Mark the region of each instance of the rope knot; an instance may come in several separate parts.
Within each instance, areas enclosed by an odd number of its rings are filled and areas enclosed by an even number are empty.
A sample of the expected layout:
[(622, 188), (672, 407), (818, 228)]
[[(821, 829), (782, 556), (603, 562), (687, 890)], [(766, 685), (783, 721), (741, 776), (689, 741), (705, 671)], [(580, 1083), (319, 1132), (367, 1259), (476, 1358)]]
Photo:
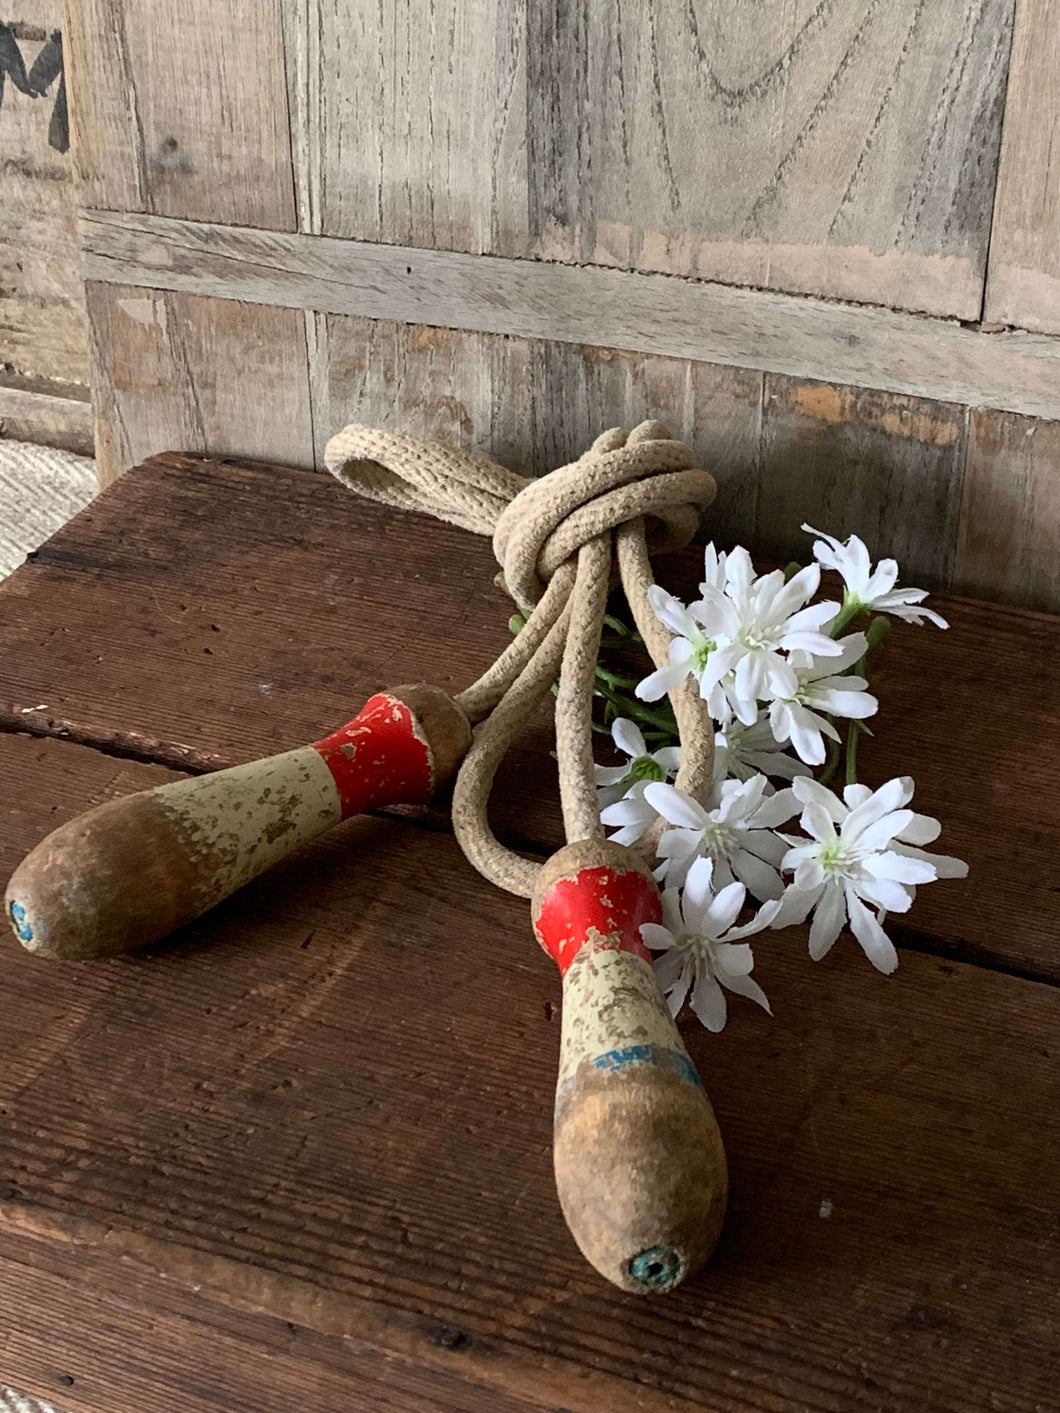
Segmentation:
[(692, 451), (682, 442), (672, 439), (666, 426), (649, 420), (630, 431), (615, 427), (601, 434), (579, 459), (536, 480), (528, 481), (500, 514), (493, 537), (493, 548), (510, 591), (521, 604), (534, 604), (559, 566), (577, 556), (579, 549), (590, 541), (642, 516), (653, 522), (648, 540), (652, 552), (686, 547), (698, 528), (701, 510), (710, 504), (717, 492), (713, 476), (695, 466)]

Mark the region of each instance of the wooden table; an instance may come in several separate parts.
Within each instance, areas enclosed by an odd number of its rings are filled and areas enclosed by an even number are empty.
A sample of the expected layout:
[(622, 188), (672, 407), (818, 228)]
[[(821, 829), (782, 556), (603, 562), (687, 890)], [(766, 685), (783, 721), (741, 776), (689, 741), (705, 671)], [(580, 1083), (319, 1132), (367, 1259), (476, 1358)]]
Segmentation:
[[(464, 863), (441, 814), (355, 820), (148, 955), (85, 967), (41, 962), (5, 941), (0, 957), (0, 1377), (77, 1413), (258, 1413), (270, 1407), (422, 1413), (853, 1410), (1038, 1411), (1058, 1406), (1057, 1283), (1060, 917), (1054, 856), (1060, 828), (1060, 619), (949, 599), (950, 633), (895, 629), (878, 736), (863, 748), (867, 779), (908, 769), (918, 780), (917, 805), (945, 820), (944, 847), (970, 860), (971, 879), (924, 889), (904, 929), (899, 973), (883, 980), (848, 939), (813, 966), (800, 929), (758, 943), (755, 954), (777, 1019), (738, 1004), (722, 1037), (685, 1027), (726, 1136), (734, 1190), (723, 1241), (707, 1273), (670, 1297), (646, 1302), (603, 1285), (574, 1250), (553, 1196), (549, 1119), (558, 1037), (558, 976), (530, 938), (526, 904), (492, 889)], [(377, 686), (422, 678), (455, 688), (473, 678), (508, 639), (487, 542), (361, 502), (319, 474), (168, 455), (128, 474), (0, 588), (0, 732), (3, 876), (50, 828), (94, 803), (160, 781), (305, 743), (348, 717)], [(505, 766), (496, 818), (505, 839), (544, 855), (560, 840), (544, 718)]]

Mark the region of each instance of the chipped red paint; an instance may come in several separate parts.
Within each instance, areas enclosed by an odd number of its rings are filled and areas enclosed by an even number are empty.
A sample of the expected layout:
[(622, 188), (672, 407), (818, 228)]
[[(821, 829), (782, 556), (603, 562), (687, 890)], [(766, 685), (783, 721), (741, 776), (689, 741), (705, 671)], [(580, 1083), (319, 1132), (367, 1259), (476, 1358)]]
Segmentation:
[(370, 699), (356, 718), (313, 745), (329, 769), (339, 792), (343, 819), (388, 804), (426, 804), (433, 793), (432, 769), (427, 745), (416, 733), (414, 718), (408, 706), (397, 698), (386, 694), (378, 694)]
[(565, 975), (576, 955), (594, 932), (594, 940), (602, 949), (626, 951), (650, 961), (652, 956), (641, 940), (639, 927), (644, 923), (661, 921), (661, 901), (655, 884), (637, 871), (617, 872), (611, 868), (602, 866), (583, 869), (573, 878), (559, 879), (543, 896), (534, 930), (540, 943), (558, 965), (561, 975)]

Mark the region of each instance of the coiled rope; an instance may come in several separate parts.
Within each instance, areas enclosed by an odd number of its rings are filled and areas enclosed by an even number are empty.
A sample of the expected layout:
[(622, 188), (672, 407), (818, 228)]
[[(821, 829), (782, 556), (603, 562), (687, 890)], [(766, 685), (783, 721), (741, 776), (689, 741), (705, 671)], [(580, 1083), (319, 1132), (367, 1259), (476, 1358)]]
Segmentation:
[[(604, 838), (597, 801), (591, 734), (592, 696), (604, 614), (615, 563), (638, 630), (657, 668), (669, 662), (669, 635), (649, 605), (650, 553), (686, 547), (717, 490), (713, 477), (694, 466), (692, 452), (660, 423), (649, 420), (629, 432), (618, 427), (604, 432), (578, 460), (531, 481), (481, 456), (353, 423), (332, 438), (325, 448), (326, 468), (351, 490), (384, 504), (428, 515), (491, 538), (508, 587), (527, 617), (524, 628), (486, 673), (455, 698), (477, 729), (455, 784), (452, 808), (454, 832), (469, 861), (490, 881), (514, 894), (531, 897), (540, 866), (500, 844), (486, 818), (495, 773), (519, 728), (560, 676), (555, 715), (562, 813), (567, 842)], [(683, 750), (677, 786), (703, 801), (713, 785), (714, 727), (694, 681), (688, 679), (670, 695)], [(653, 853), (657, 829), (644, 840), (644, 852)]]

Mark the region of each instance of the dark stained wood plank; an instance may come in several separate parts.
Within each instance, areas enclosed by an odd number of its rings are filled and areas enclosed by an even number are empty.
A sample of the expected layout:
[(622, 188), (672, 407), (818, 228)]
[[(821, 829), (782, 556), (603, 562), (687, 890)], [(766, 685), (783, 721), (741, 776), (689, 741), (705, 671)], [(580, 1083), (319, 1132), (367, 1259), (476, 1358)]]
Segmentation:
[[(367, 695), (387, 684), (424, 679), (457, 691), (476, 677), (506, 645), (509, 603), (491, 584), (496, 568), (487, 542), (422, 517), (402, 516), (352, 497), (329, 478), (283, 469), (162, 457), (122, 480), (33, 556), (0, 590), (0, 721), (198, 770), (216, 768), (315, 740), (358, 710)], [(954, 624), (947, 633), (898, 625), (881, 657), (879, 734), (862, 745), (864, 778), (875, 783), (908, 772), (918, 781), (917, 806), (943, 819), (945, 848), (970, 862), (970, 880), (922, 889), (908, 922), (919, 944), (1037, 975), (1060, 977), (1060, 915), (1051, 883), (1056, 833), (1060, 832), (1060, 762), (1040, 745), (1057, 738), (1060, 695), (1060, 620), (966, 600), (939, 602)], [(561, 842), (547, 709), (512, 752), (499, 778), (493, 818), (505, 840), (538, 854)], [(690, 592), (698, 579), (696, 554), (659, 561), (662, 581)], [(876, 532), (870, 539), (876, 554), (907, 549)], [(1019, 869), (1010, 860), (1012, 838), (1021, 840)], [(433, 813), (427, 826), (445, 828), (444, 814)]]
[(963, 592), (992, 594), (1029, 608), (1060, 611), (1060, 422), (1039, 420), (975, 409), (970, 414), (954, 584)]
[[(149, 955), (88, 967), (49, 966), (8, 943), (0, 951), (3, 1126), (0, 1130), (0, 1254), (12, 1261), (24, 1237), (45, 1246), (37, 1309), (72, 1319), (66, 1336), (14, 1303), (8, 1342), (32, 1389), (57, 1393), (45, 1370), (73, 1375), (73, 1413), (123, 1413), (155, 1382), (148, 1413), (162, 1412), (158, 1378), (190, 1385), (190, 1409), (249, 1410), (256, 1378), (241, 1363), (271, 1340), (279, 1379), (319, 1392), (322, 1408), (334, 1406), (335, 1347), (284, 1335), (266, 1316), (344, 1341), (346, 1359), (385, 1358), (394, 1402), (350, 1405), (456, 1410), (452, 1381), (432, 1389), (425, 1372), (438, 1367), (468, 1386), (466, 1409), (714, 1409), (767, 1412), (1034, 1413), (1048, 1405), (1059, 1372), (1052, 1296), (1060, 1175), (1043, 1157), (1060, 1137), (1055, 989), (932, 957), (908, 955), (894, 980), (880, 979), (850, 945), (815, 967), (781, 935), (758, 943), (758, 967), (778, 1018), (739, 1006), (721, 1038), (689, 1028), (687, 1038), (719, 1112), (731, 1162), (734, 1198), (718, 1255), (704, 1276), (665, 1300), (643, 1302), (602, 1285), (572, 1249), (553, 1196), (549, 1142), (560, 985), (529, 935), (526, 906), (476, 879), (449, 838), (374, 819), (348, 826)], [(159, 769), (114, 761), (75, 745), (8, 734), (0, 737), (7, 828), (0, 832), (0, 873), (43, 831), (117, 784), (116, 771), (155, 782)], [(80, 1254), (77, 1283), (94, 1282), (105, 1297), (95, 1318), (56, 1282), (72, 1240)], [(143, 1318), (136, 1304), (151, 1273), (164, 1277), (183, 1319)], [(188, 1366), (190, 1303), (221, 1332), (205, 1345), (198, 1381)], [(95, 1355), (124, 1373), (116, 1403), (95, 1380)], [(138, 1365), (115, 1363), (117, 1340), (134, 1348), (147, 1338), (158, 1347)], [(232, 1309), (256, 1315), (254, 1331), (232, 1319)]]
[[(274, 1314), (242, 1312), (167, 1274), (164, 1249), (153, 1253), (156, 1269), (149, 1268), (142, 1252), (116, 1257), (108, 1253), (102, 1233), (78, 1226), (76, 1242), (60, 1229), (6, 1206), (0, 1221), (0, 1317), (3, 1321), (2, 1365), (6, 1376), (65, 1413), (197, 1413), (258, 1413), (271, 1407), (311, 1407), (317, 1413), (530, 1413), (542, 1405), (470, 1381), (462, 1373), (458, 1332), (447, 1326), (417, 1321), (420, 1359), (358, 1339), (326, 1334)], [(16, 1402), (11, 1413), (39, 1413)], [(36, 1221), (40, 1229), (34, 1237), (21, 1232)]]
[(304, 314), (298, 311), (128, 286), (87, 283), (86, 292), (92, 339), (97, 455), (103, 485), (154, 452), (175, 448), (196, 453), (267, 456), (294, 465), (313, 466), (313, 441)]

